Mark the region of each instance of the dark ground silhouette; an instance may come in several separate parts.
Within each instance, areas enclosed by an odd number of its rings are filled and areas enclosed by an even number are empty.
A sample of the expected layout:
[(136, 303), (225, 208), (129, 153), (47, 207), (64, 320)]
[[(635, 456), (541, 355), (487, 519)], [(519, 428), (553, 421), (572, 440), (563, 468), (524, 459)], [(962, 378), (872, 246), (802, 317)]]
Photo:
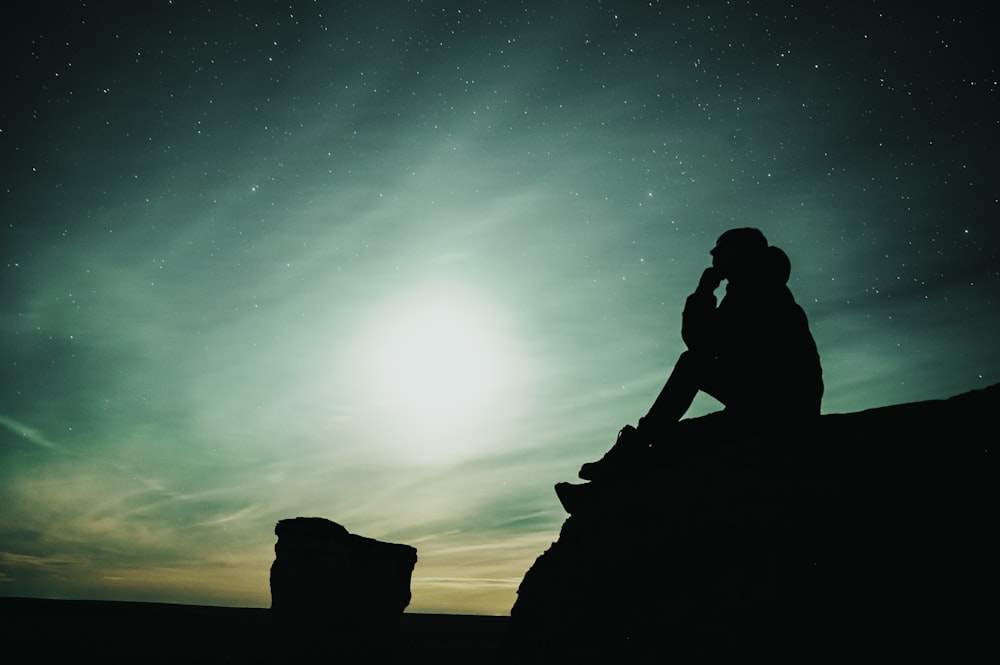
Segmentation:
[[(694, 445), (673, 463), (637, 475), (585, 484), (555, 544), (539, 557), (523, 579), (511, 617), (511, 663), (609, 663), (709, 662), (884, 663), (996, 662), (995, 626), (1000, 554), (1000, 475), (996, 461), (996, 414), (1000, 409), (1000, 384), (951, 398), (820, 417), (773, 434), (717, 439), (715, 446), (698, 446), (702, 424), (710, 437), (719, 433), (712, 418), (685, 420)], [(993, 657), (972, 659), (984, 650)]]
[(509, 617), (420, 614), (403, 614), (393, 660), (373, 658), (370, 653), (340, 650), (338, 659), (318, 660), (310, 650), (295, 651), (275, 640), (271, 611), (263, 608), (230, 608), (147, 603), (0, 598), (0, 619), (3, 623), (4, 652), (25, 662), (61, 663), (94, 661), (103, 664), (147, 663), (158, 664), (218, 663), (267, 664), (294, 662), (333, 662), (356, 663), (389, 662), (399, 665), (452, 665), (497, 662), (509, 622)]

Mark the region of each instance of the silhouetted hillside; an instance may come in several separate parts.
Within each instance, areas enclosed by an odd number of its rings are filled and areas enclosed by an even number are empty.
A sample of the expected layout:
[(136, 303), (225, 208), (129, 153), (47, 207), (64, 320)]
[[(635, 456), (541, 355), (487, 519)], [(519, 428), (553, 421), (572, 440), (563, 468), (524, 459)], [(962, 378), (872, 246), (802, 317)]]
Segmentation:
[[(316, 660), (310, 651), (297, 652), (279, 644), (272, 628), (272, 610), (257, 608), (231, 608), (149, 603), (0, 598), (0, 617), (8, 662), (68, 663), (72, 662), (190, 664), (245, 663), (268, 664), (295, 662), (337, 662)], [(390, 660), (372, 658), (370, 653), (341, 653), (339, 662), (352, 663), (386, 662), (395, 665), (441, 665), (496, 662), (509, 620), (505, 617), (418, 614), (402, 614), (395, 657)]]
[(948, 399), (893, 406), (856, 413), (822, 416), (811, 427), (744, 441), (690, 456), (621, 483), (593, 484), (562, 528), (558, 541), (536, 561), (524, 578), (511, 616), (511, 662), (955, 662), (994, 635), (997, 574), (998, 477), (996, 460), (1000, 385)]

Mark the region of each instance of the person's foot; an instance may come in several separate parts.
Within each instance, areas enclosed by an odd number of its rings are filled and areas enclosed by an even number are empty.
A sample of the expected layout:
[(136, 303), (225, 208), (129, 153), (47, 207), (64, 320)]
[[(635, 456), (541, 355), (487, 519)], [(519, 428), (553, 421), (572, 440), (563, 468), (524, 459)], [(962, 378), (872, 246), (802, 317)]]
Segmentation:
[(643, 436), (632, 426), (627, 425), (620, 431), (614, 446), (598, 461), (586, 463), (580, 469), (578, 476), (582, 479), (591, 481), (619, 476), (630, 471), (639, 469), (647, 460), (649, 456), (649, 447)]
[(555, 485), (555, 491), (562, 505), (568, 514), (573, 514), (578, 512), (584, 503), (590, 487), (590, 483), (582, 484), (573, 484), (566, 482), (560, 482)]

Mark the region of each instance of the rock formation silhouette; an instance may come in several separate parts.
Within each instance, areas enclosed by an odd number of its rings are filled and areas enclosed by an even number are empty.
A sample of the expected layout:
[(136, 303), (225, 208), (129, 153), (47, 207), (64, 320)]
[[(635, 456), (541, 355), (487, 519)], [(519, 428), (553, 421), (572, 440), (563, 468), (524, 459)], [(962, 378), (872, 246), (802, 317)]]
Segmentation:
[(352, 657), (354, 662), (391, 661), (401, 614), (411, 599), (410, 578), (417, 559), (417, 550), (409, 545), (382, 542), (350, 533), (340, 524), (319, 517), (298, 517), (279, 521), (274, 529), (278, 538), (275, 548), (276, 557), (270, 572), (272, 607), (279, 653), (309, 659), (316, 657)]
[(666, 465), (617, 482), (591, 483), (562, 527), (558, 541), (537, 559), (522, 581), (511, 615), (510, 663), (767, 662), (961, 662), (963, 653), (993, 643), (998, 560), (997, 414), (1000, 410), (1000, 384), (947, 399), (898, 405), (849, 414), (828, 415), (781, 432), (692, 451)]

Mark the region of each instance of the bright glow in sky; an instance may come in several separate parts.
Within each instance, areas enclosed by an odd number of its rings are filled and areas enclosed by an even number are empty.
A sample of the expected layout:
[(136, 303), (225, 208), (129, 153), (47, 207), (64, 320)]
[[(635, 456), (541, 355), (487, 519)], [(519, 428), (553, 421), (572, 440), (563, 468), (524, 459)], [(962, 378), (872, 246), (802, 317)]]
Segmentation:
[(452, 292), (454, 287), (427, 286), (377, 307), (371, 321), (365, 321), (361, 329), (362, 338), (355, 363), (350, 366), (359, 385), (366, 411), (365, 421), (372, 424), (379, 438), (391, 444), (400, 457), (439, 465), (480, 452), (493, 442), (509, 413), (524, 407), (519, 402), (528, 383), (525, 363), (516, 352), (512, 333), (484, 298)]
[[(791, 289), (808, 314), (825, 366), (827, 413), (947, 396), (1000, 381), (998, 94), (988, 5), (720, 3), (545, 1), (271, 3), (152, 1), (140, 3), (67, 3), (56, 13), (29, 6), (4, 25), (0, 154), (0, 594), (267, 606), (276, 521), (300, 515), (324, 516), (361, 535), (418, 547), (411, 611), (507, 613), (524, 572), (555, 538), (565, 517), (551, 488), (603, 453), (621, 426), (644, 415), (681, 350), (680, 312), (724, 229), (756, 225), (793, 260)], [(692, 416), (719, 406), (699, 397)]]

